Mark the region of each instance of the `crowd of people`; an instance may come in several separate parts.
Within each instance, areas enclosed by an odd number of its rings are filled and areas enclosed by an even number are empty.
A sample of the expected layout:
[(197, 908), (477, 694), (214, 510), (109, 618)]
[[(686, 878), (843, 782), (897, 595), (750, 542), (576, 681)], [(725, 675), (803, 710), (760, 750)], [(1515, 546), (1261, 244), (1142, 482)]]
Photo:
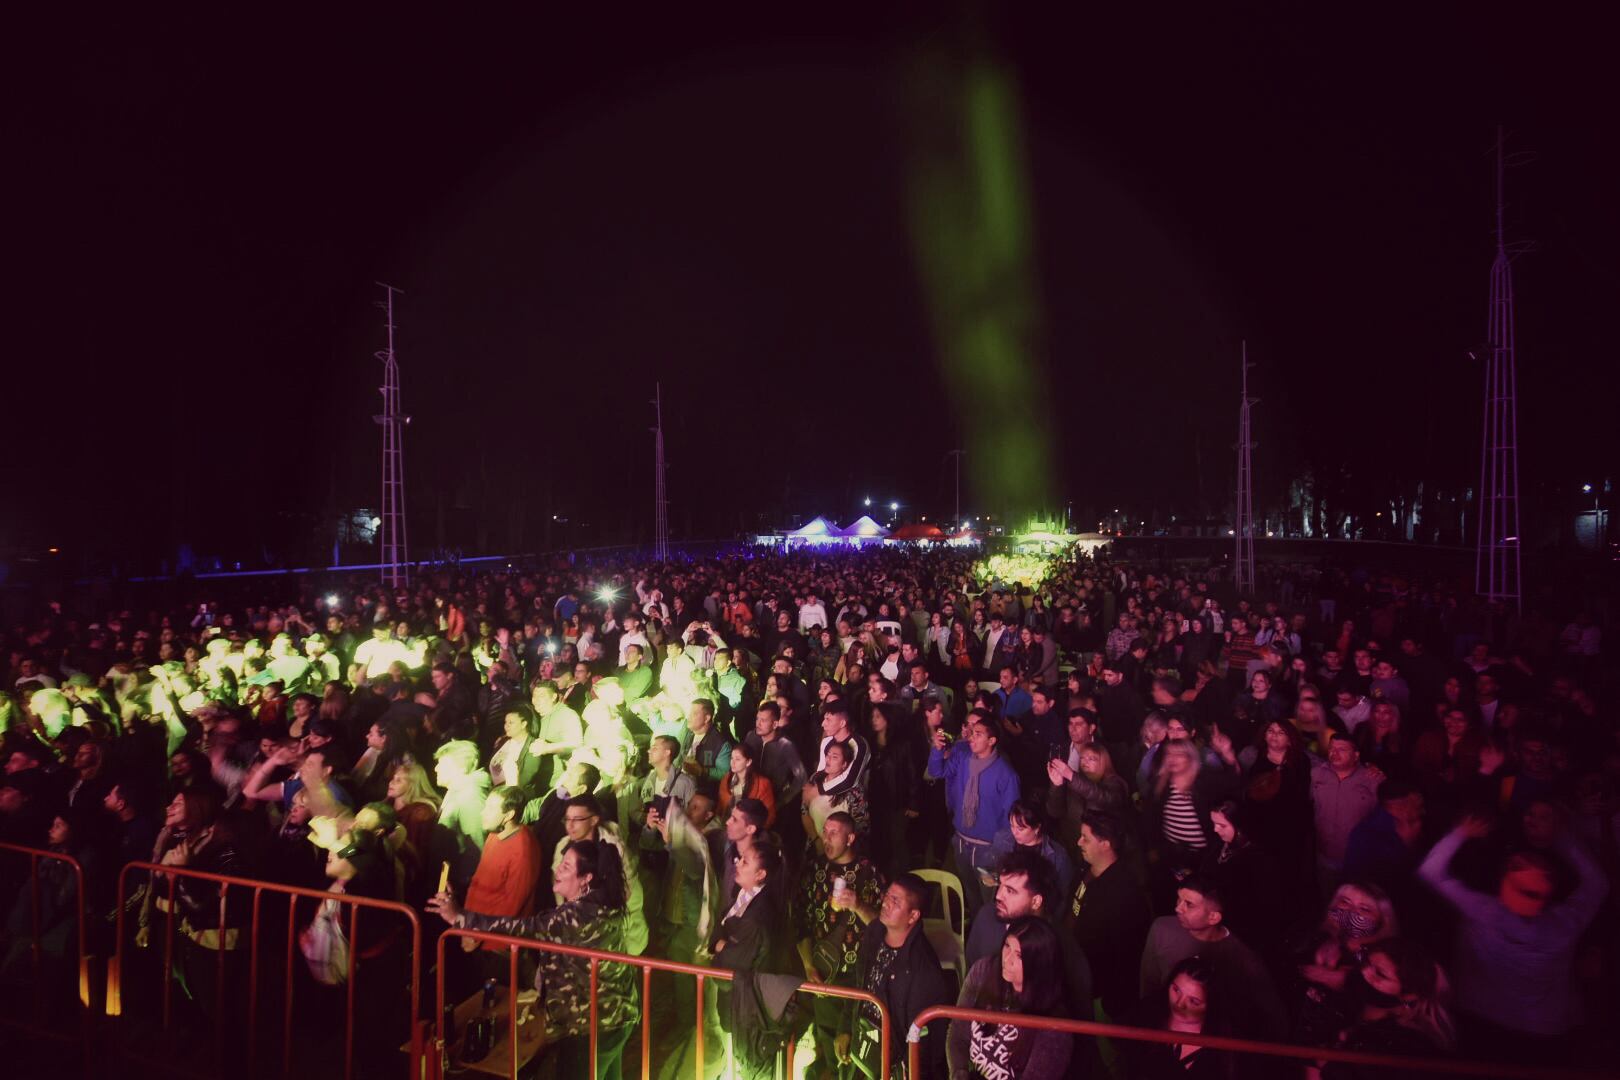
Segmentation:
[[(811, 1078), (877, 1075), (877, 1010), (853, 1000), (794, 992), (803, 981), (869, 990), (890, 1009), (899, 1077), (908, 1033), (929, 1077), (1056, 1078), (1357, 1072), (1340, 1064), (1248, 1059), (1186, 1043), (1098, 1039), (1017, 1026), (1016, 1013), (1358, 1050), (1544, 1064), (1579, 1062), (1608, 1040), (1587, 1018), (1615, 1001), (1617, 935), (1609, 884), (1620, 861), (1620, 756), (1598, 621), (1585, 611), (1507, 621), (1441, 581), (1316, 567), (1267, 565), (1260, 593), (1239, 598), (1219, 569), (1061, 555), (1037, 582), (992, 580), (970, 550), (745, 555), (673, 564), (426, 572), (406, 587), (355, 586), (252, 604), (206, 600), (177, 609), (72, 612), (55, 603), (6, 631), (0, 840), (72, 854), (84, 868), (90, 951), (108, 952), (119, 905), (137, 953), (173, 922), (176, 987), (201, 1027), (238, 1024), (252, 896), (193, 877), (119, 872), (132, 861), (210, 871), (411, 904), (431, 936), (453, 926), (723, 968), (735, 978), (704, 993), (711, 1076), (725, 1044), (740, 1075), (768, 1075), (784, 1045), (802, 1040)], [(644, 1016), (638, 968), (603, 963), (594, 983), (586, 960), (545, 952), (524, 954), (545, 1048), (531, 1067), (543, 1076), (588, 1077), (593, 1014), (599, 1077), (620, 1077), (649, 1023), (657, 1075), (693, 1075), (696, 980), (661, 974)], [(355, 925), (319, 904), (295, 910), (308, 983), (331, 992), (356, 957), (362, 1067), (396, 1063), (409, 953), (398, 921), (372, 914)], [(0, 882), (0, 979), (27, 983), (37, 925), (48, 957), (74, 954), (74, 878), (48, 861), (37, 889), (14, 857)], [(460, 1000), (507, 976), (507, 953), (463, 939), (447, 952), (445, 977)], [(1008, 1023), (911, 1023), (941, 1003), (1008, 1013)], [(341, 1006), (300, 1022), (342, 1030)], [(958, 938), (944, 909), (959, 892), (965, 910)]]

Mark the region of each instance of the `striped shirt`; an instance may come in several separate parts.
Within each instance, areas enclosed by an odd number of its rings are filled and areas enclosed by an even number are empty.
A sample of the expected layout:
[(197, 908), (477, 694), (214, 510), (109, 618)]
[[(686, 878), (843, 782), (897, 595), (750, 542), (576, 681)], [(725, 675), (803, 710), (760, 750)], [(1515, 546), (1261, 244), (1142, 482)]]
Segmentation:
[(1165, 838), (1173, 843), (1196, 849), (1203, 849), (1206, 845), (1206, 837), (1189, 793), (1171, 788), (1166, 794), (1162, 816), (1162, 830)]

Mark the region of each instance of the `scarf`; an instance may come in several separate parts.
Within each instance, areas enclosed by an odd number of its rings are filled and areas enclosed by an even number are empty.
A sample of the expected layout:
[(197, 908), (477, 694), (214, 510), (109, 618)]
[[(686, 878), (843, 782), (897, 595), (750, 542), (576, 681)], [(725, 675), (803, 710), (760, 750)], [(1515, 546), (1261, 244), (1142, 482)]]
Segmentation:
[(849, 776), (850, 769), (854, 766), (850, 765), (836, 775), (829, 775), (824, 771), (820, 774), (821, 778), (818, 782), (819, 789), (824, 796), (828, 791), (838, 786)]
[(975, 824), (979, 806), (979, 781), (982, 774), (996, 761), (997, 756), (994, 752), (982, 759), (969, 754), (969, 772), (961, 809), (963, 825), (970, 828)]

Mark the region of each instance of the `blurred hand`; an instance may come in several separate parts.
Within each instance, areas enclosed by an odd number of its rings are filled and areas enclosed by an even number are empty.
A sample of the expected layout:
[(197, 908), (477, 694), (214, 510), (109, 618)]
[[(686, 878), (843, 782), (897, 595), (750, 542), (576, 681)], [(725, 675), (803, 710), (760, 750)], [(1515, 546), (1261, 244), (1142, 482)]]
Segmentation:
[(457, 905), (451, 892), (447, 890), (436, 894), (428, 899), (426, 903), (426, 909), (430, 912), (438, 915), (447, 923), (454, 925), (462, 913), (462, 909)]
[(1073, 778), (1074, 774), (1073, 770), (1062, 759), (1051, 759), (1047, 765), (1047, 772), (1049, 779), (1054, 786), (1065, 784)]
[(1479, 839), (1489, 835), (1493, 827), (1492, 822), (1486, 817), (1471, 814), (1463, 817), (1456, 829), (1465, 837), (1469, 839)]
[(1335, 969), (1318, 964), (1307, 964), (1299, 966), (1299, 973), (1307, 981), (1318, 984), (1324, 984), (1333, 978), (1336, 974)]

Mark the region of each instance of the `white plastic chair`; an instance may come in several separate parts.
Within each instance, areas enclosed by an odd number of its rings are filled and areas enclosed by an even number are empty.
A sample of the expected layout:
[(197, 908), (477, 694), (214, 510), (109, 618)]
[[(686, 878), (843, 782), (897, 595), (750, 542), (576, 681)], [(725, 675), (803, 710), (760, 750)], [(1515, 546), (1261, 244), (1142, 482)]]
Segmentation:
[(927, 939), (936, 952), (942, 968), (956, 973), (959, 983), (966, 978), (965, 944), (966, 920), (965, 897), (961, 880), (954, 874), (943, 870), (920, 869), (913, 871), (921, 880), (938, 886), (943, 918), (923, 917), (923, 930)]

